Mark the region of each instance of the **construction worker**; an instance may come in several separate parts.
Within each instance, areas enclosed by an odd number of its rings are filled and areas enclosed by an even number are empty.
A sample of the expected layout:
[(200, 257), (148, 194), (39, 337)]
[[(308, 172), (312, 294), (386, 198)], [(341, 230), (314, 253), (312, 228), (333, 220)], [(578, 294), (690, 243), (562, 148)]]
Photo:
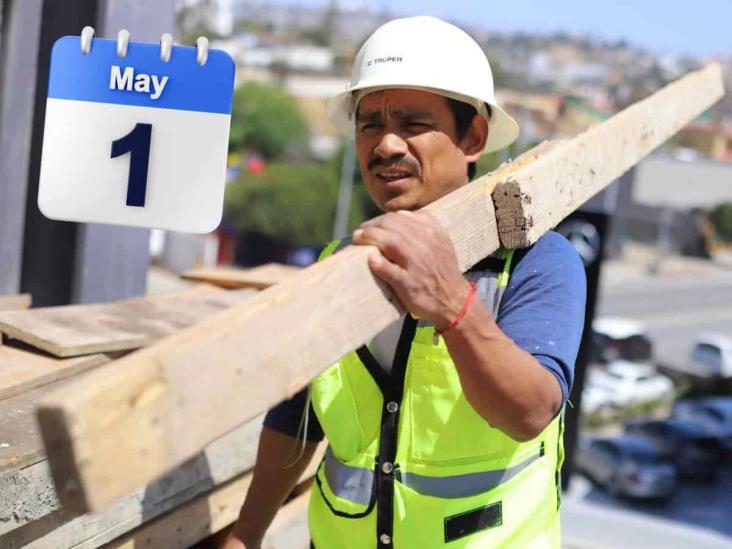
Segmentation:
[(572, 246), (557, 233), (548, 233), (528, 249), (494, 253), (464, 275), (460, 272), (451, 239), (433, 217), (417, 210), (469, 182), (480, 154), (505, 148), (518, 136), (518, 125), (495, 104), (491, 68), (481, 48), (464, 31), (433, 17), (413, 17), (386, 22), (369, 37), (356, 57), (349, 89), (328, 103), (334, 125), (355, 137), (360, 168), (369, 194), (384, 214), (361, 225), (349, 240), (327, 246), (323, 258), (350, 243), (376, 247), (368, 261), (372, 273), (389, 287), (408, 313), (359, 350), (348, 355), (317, 377), (308, 390), (272, 409), (265, 419), (251, 488), (225, 548), (257, 548), (276, 511), (299, 480), (324, 432), (330, 444), (313, 483), (309, 512), (310, 544), (319, 549), (349, 548), (516, 547), (560, 547), (559, 514), (563, 408), (570, 387), (583, 324), (586, 284), (582, 264)]

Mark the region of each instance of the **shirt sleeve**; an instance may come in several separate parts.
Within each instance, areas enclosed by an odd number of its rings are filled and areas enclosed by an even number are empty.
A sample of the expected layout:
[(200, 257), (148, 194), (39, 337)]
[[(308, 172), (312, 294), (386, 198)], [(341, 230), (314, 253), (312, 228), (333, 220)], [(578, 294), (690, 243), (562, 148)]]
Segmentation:
[[(297, 437), (307, 401), (307, 387), (299, 392), (289, 400), (285, 400), (268, 411), (264, 420), (264, 426), (295, 438)], [(308, 411), (306, 439), (310, 442), (318, 442), (324, 439), (324, 434), (321, 426), (313, 410), (312, 406), (308, 406)]]
[(558, 379), (565, 402), (568, 397), (574, 377), (574, 367), (583, 331), (586, 299), (586, 276), (582, 262), (573, 246), (562, 236), (555, 232), (549, 232), (540, 238), (537, 242), (518, 258), (499, 309), (497, 322), (502, 331), (520, 347), (531, 354)]

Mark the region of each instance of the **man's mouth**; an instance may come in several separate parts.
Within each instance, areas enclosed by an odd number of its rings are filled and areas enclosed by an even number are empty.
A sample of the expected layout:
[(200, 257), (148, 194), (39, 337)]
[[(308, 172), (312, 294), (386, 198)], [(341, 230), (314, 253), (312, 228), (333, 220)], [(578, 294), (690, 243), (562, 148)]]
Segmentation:
[(391, 170), (387, 171), (379, 171), (375, 174), (386, 183), (390, 183), (394, 182), (411, 177), (413, 176), (410, 171), (404, 171)]

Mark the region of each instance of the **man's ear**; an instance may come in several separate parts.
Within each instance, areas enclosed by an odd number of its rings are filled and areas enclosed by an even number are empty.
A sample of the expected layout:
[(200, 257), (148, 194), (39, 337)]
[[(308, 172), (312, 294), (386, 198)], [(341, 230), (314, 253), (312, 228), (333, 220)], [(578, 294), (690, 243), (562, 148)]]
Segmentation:
[(466, 157), (467, 163), (476, 162), (481, 157), (488, 137), (489, 129), (488, 121), (484, 116), (476, 115), (472, 119), (471, 124), (460, 143), (460, 147), (463, 151)]

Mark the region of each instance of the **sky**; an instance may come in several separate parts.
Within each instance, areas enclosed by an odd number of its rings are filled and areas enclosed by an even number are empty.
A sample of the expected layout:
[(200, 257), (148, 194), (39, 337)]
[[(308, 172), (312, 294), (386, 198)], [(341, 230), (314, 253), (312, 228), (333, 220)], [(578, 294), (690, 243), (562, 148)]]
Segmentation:
[[(391, 13), (409, 15), (426, 14), (472, 24), (494, 31), (523, 31), (546, 34), (562, 31), (610, 40), (626, 39), (630, 44), (658, 53), (686, 54), (697, 55), (732, 54), (732, 0), (608, 0), (602, 1), (580, 0), (377, 0), (366, 2), (361, 0), (339, 0), (339, 6), (371, 6), (375, 9), (387, 8)], [(326, 6), (329, 0), (271, 0), (275, 5)]]

